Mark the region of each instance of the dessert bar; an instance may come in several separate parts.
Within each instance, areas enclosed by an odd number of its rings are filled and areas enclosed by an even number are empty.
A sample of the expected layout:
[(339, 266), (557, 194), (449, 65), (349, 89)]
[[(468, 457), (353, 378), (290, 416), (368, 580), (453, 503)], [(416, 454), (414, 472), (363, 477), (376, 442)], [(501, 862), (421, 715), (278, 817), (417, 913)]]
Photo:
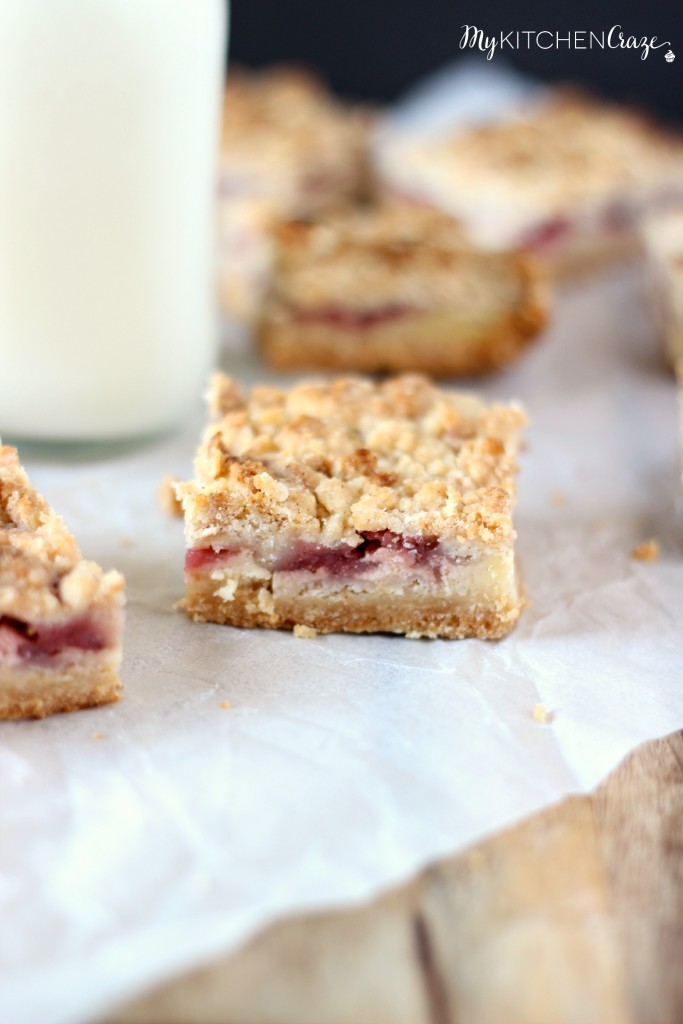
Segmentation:
[(31, 485), (13, 448), (0, 446), (0, 719), (40, 718), (53, 713), (84, 708), (117, 700), (122, 690), (119, 675), (125, 580), (118, 572), (104, 573), (97, 564), (82, 559), (76, 542), (61, 519)]
[(672, 367), (680, 363), (683, 370), (683, 207), (676, 207), (648, 218), (643, 227), (642, 235), (653, 310), (666, 356)]
[(220, 296), (225, 311), (248, 321), (258, 304), (269, 269), (269, 250), (266, 232), (271, 216), (297, 217), (315, 214), (362, 194), (367, 188), (369, 172), (368, 142), (371, 122), (368, 113), (335, 100), (320, 80), (304, 70), (283, 66), (264, 72), (231, 71), (225, 94), (219, 176)]
[(264, 72), (231, 71), (225, 94), (219, 174), (219, 192), (221, 199), (268, 198), (275, 209), (286, 215), (309, 215), (330, 207), (343, 199), (358, 195), (367, 184), (369, 119), (367, 113), (336, 100), (318, 78), (303, 69), (283, 66)]
[(372, 207), (346, 209), (321, 221), (285, 221), (274, 231), (275, 255), (270, 288), (256, 327), (264, 359), (275, 368), (334, 369), (368, 372), (421, 372), (442, 376), (473, 374), (499, 368), (514, 359), (540, 331), (546, 320), (548, 300), (545, 275), (535, 258), (523, 253), (486, 251), (467, 242), (455, 221), (443, 213), (404, 204), (389, 204)]
[(289, 390), (260, 386), (245, 395), (232, 379), (219, 375), (214, 379), (211, 396), (212, 418), (196, 458), (196, 480), (177, 486), (184, 509), (187, 542), (185, 611), (194, 619), (235, 625), (293, 629), (300, 625), (319, 632), (387, 632), (430, 637), (500, 637), (510, 630), (520, 614), (521, 601), (515, 566), (512, 514), (516, 454), (524, 415), (517, 406), (487, 406), (474, 396), (438, 390), (423, 376), (405, 375), (377, 383), (354, 377), (298, 384)]
[(665, 131), (636, 112), (558, 88), (543, 99), (533, 101), (516, 116), (428, 140), (403, 142), (384, 147), (379, 156), (379, 174), (390, 193), (443, 209), (461, 219), (471, 236), (485, 245), (529, 247), (548, 259), (557, 270), (571, 270), (635, 249), (637, 223), (644, 213), (683, 195), (683, 140), (675, 133)]

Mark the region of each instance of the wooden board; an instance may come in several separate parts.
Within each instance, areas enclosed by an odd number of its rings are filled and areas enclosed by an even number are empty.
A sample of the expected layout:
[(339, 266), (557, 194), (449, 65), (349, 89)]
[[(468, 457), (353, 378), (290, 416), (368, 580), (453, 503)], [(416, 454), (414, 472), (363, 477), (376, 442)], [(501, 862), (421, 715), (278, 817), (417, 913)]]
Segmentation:
[(411, 883), (359, 908), (286, 920), (268, 929), (238, 953), (166, 986), (111, 1017), (109, 1024), (460, 1024), (679, 1024), (683, 1021), (683, 732), (637, 749), (592, 796), (575, 797), (459, 855), (435, 864)]

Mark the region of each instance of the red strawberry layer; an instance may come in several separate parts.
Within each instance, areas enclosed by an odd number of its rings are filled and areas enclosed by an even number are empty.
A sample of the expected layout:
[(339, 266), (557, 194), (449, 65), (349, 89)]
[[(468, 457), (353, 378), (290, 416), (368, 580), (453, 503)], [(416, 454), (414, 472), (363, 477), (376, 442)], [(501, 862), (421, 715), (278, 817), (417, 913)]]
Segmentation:
[(32, 625), (8, 616), (0, 616), (0, 664), (3, 660), (38, 661), (46, 661), (58, 655), (67, 649), (75, 649), (85, 651), (99, 651), (112, 645), (112, 630), (111, 623), (95, 616), (85, 615), (60, 624), (44, 624)]
[(344, 330), (363, 330), (396, 321), (417, 312), (416, 308), (407, 304), (395, 303), (373, 309), (355, 309), (348, 307), (325, 306), (312, 309), (295, 308), (292, 314), (299, 323), (308, 323), (321, 324)]
[[(362, 532), (362, 542), (355, 546), (344, 544), (329, 546), (303, 541), (294, 545), (275, 562), (273, 572), (315, 572), (322, 570), (332, 575), (343, 576), (356, 575), (376, 566), (377, 562), (370, 557), (381, 551), (398, 552), (409, 567), (428, 566), (435, 570), (446, 557), (450, 564), (461, 564), (469, 560), (466, 556), (455, 557), (451, 555), (445, 556), (436, 538), (404, 535), (386, 530)], [(207, 572), (225, 562), (238, 553), (236, 549), (195, 548), (187, 551), (185, 562), (185, 573)]]

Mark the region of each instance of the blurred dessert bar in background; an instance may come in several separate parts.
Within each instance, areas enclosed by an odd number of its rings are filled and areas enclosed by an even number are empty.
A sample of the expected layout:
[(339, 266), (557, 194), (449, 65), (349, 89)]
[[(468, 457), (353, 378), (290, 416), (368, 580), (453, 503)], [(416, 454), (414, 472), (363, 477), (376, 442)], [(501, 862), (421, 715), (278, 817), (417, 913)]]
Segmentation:
[(420, 371), (437, 376), (475, 374), (501, 367), (516, 357), (545, 324), (548, 300), (545, 275), (533, 257), (520, 252), (482, 250), (468, 243), (456, 222), (449, 215), (408, 204), (348, 207), (320, 221), (291, 221), (282, 223), (274, 230), (275, 252), (270, 288), (256, 330), (265, 360), (275, 368), (337, 369), (370, 372)]
[(357, 196), (367, 181), (367, 137), (371, 122), (366, 112), (347, 106), (333, 98), (321, 81), (308, 71), (292, 67), (277, 67), (263, 72), (231, 71), (225, 93), (219, 187), (221, 197), (226, 200), (249, 198), (270, 199), (276, 211), (294, 216), (307, 216), (329, 208), (341, 200)]
[(680, 369), (683, 373), (683, 205), (659, 213), (646, 219), (643, 225), (642, 237), (651, 302), (657, 326), (667, 360), (673, 367), (680, 363)]
[(221, 150), (219, 166), (219, 223), (221, 300), (226, 311), (246, 319), (252, 314), (268, 272), (269, 251), (264, 233), (271, 216), (294, 217), (315, 215), (334, 207), (339, 202), (364, 196), (369, 184), (369, 140), (373, 119), (367, 109), (347, 105), (333, 98), (323, 83), (307, 70), (280, 65), (262, 72), (231, 71), (225, 93)]
[(683, 137), (663, 129), (635, 111), (595, 100), (578, 92), (556, 89), (526, 104), (516, 115), (423, 140), (403, 140), (377, 150), (377, 172), (389, 194), (443, 209), (458, 218), (473, 239), (489, 246), (530, 248), (545, 257), (557, 272), (570, 272), (632, 252), (636, 248), (637, 226), (644, 215), (683, 197)]
[(299, 625), (321, 632), (393, 632), (411, 636), (496, 638), (506, 634), (517, 620), (522, 604), (516, 575), (512, 515), (517, 448), (524, 415), (517, 406), (486, 405), (470, 394), (441, 391), (421, 376), (394, 377), (379, 383), (355, 377), (304, 383), (287, 390), (262, 386), (245, 395), (231, 378), (216, 376), (211, 402), (214, 420), (206, 432), (196, 460), (196, 480), (177, 487), (186, 514), (185, 610), (194, 619), (249, 627), (292, 628)]
[(61, 519), (33, 487), (22, 469), (15, 448), (0, 447), (0, 719), (33, 718), (116, 701), (122, 692), (119, 674), (123, 622), (124, 580), (118, 572), (104, 573), (97, 564), (82, 559), (76, 542)]

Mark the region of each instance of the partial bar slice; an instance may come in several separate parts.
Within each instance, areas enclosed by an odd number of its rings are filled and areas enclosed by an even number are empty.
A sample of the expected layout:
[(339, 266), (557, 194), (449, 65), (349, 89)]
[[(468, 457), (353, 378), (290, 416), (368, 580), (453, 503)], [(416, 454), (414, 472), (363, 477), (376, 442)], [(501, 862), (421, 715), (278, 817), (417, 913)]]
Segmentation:
[(371, 122), (365, 110), (345, 104), (333, 97), (323, 82), (312, 73), (297, 67), (277, 66), (265, 72), (231, 71), (225, 92), (219, 174), (219, 192), (221, 200), (270, 199), (275, 210), (292, 215), (309, 215), (330, 207), (342, 200), (357, 196), (366, 187), (369, 170), (368, 137)]
[(211, 400), (214, 422), (208, 427), (196, 459), (196, 480), (177, 487), (185, 512), (187, 545), (185, 610), (195, 620), (289, 629), (301, 624), (322, 632), (389, 632), (432, 637), (500, 637), (509, 631), (519, 616), (521, 603), (515, 568), (512, 517), (516, 452), (524, 416), (516, 406), (487, 406), (473, 396), (438, 390), (422, 376), (402, 376), (376, 384), (360, 377), (300, 384), (289, 390), (257, 386), (247, 397), (229, 377), (215, 377)]
[(119, 675), (125, 580), (118, 572), (104, 573), (97, 564), (82, 559), (77, 544), (60, 517), (52, 511), (43, 497), (34, 489), (21, 466), (15, 448), (0, 446), (0, 719), (39, 718), (51, 714), (117, 701), (122, 689)]
[(389, 193), (440, 208), (461, 219), (471, 237), (481, 243), (500, 247), (519, 246), (532, 248), (558, 272), (571, 272), (636, 250), (636, 228), (644, 213), (683, 196), (683, 139), (677, 133), (666, 131), (633, 110), (602, 102), (579, 93), (558, 89), (520, 109), (518, 115), (426, 140), (401, 139), (379, 149), (378, 173)]
[(667, 360), (674, 369), (678, 363), (683, 367), (683, 207), (676, 207), (648, 218), (643, 227), (642, 237), (647, 265), (653, 311)]
[(370, 118), (366, 112), (336, 100), (319, 78), (297, 67), (278, 66), (264, 72), (231, 71), (225, 94), (218, 194), (220, 257), (219, 282), (221, 306), (227, 314), (249, 322), (258, 309), (268, 277), (270, 250), (267, 228), (273, 217), (310, 216), (362, 194), (368, 188)]
[(479, 249), (466, 241), (459, 226), (448, 215), (399, 203), (375, 207), (346, 209), (325, 220), (283, 222), (275, 233), (275, 258), (271, 289), (256, 331), (267, 363), (281, 369), (337, 369), (368, 372), (423, 372), (437, 376), (467, 375), (499, 368), (518, 356), (545, 324), (548, 302), (545, 278), (534, 258), (520, 252), (496, 252)]

